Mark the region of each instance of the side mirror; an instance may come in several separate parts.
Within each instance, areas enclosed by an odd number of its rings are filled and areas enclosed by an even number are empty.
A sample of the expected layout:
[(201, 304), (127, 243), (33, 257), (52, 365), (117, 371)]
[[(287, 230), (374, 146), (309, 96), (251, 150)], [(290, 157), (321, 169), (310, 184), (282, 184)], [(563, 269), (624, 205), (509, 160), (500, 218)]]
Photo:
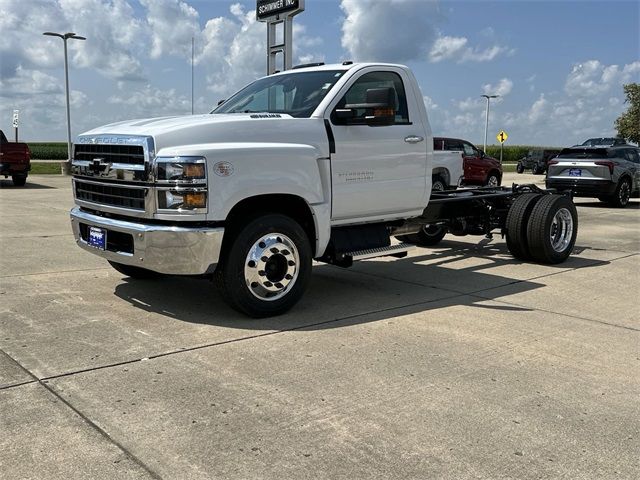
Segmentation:
[(486, 155), (484, 151), (482, 150), (478, 150), (480, 158), (482, 158), (486, 157)]
[(395, 124), (395, 89), (390, 88), (375, 88), (366, 90), (366, 102), (358, 104), (348, 104), (341, 108), (335, 110), (335, 118), (342, 120), (345, 124), (362, 123), (362, 117), (356, 117), (356, 110), (365, 110), (364, 123), (370, 126), (386, 126)]

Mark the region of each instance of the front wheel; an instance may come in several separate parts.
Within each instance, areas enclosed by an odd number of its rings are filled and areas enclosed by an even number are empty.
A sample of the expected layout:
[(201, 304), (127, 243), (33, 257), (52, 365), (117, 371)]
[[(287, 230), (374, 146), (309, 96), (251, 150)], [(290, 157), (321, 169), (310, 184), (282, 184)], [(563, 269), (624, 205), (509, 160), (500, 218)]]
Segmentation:
[(522, 174), (524, 171), (525, 170), (523, 164), (520, 162), (518, 162), (516, 168), (516, 170), (518, 174)]
[(485, 185), (491, 187), (496, 187), (500, 185), (500, 176), (499, 174), (495, 172), (491, 172), (488, 176), (486, 180)]
[(535, 260), (542, 263), (555, 264), (563, 262), (570, 254), (576, 241), (578, 222), (576, 207), (568, 197), (560, 195), (544, 195), (536, 204), (532, 210), (527, 229), (527, 237), (530, 255)]
[(309, 282), (312, 262), (312, 255), (310, 241), (305, 232), (299, 224), (287, 216), (276, 214), (268, 214), (256, 218), (237, 231), (226, 247), (214, 275), (215, 282), (226, 302), (233, 308), (254, 318), (268, 317), (283, 314), (295, 305), (302, 296)]

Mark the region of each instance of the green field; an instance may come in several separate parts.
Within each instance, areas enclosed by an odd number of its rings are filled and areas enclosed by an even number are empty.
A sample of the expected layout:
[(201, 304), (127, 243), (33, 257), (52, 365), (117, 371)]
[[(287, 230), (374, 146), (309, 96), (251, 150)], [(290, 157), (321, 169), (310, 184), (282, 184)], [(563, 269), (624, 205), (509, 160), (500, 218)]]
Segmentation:
[(49, 160), (56, 159), (65, 160), (68, 158), (67, 147), (67, 143), (57, 142), (50, 142), (46, 143), (36, 142), (30, 142), (28, 145), (31, 152), (31, 160)]

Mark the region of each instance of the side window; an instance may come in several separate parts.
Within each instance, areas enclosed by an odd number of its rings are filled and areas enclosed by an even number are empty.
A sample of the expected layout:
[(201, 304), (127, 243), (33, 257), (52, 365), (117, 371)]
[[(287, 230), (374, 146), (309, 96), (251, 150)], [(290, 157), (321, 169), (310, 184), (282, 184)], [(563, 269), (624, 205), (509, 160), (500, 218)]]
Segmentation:
[(474, 156), (476, 155), (476, 151), (475, 150), (471, 145), (467, 143), (463, 143), (464, 155), (467, 156)]
[(445, 150), (445, 145), (444, 147), (445, 142), (444, 139), (438, 138), (434, 138), (434, 150), (436, 151), (440, 151)]
[(627, 149), (626, 152), (627, 159), (634, 163), (640, 163), (640, 158), (638, 154), (638, 151), (634, 149)]
[(445, 139), (444, 149), (448, 151), (463, 151), (464, 149), (462, 142), (452, 139)]
[[(359, 78), (350, 88), (338, 104), (338, 108), (341, 108), (348, 104), (359, 104), (366, 103), (366, 93), (368, 89), (379, 88), (393, 88), (395, 92), (395, 124), (408, 124), (409, 120), (407, 103), (405, 91), (401, 78), (397, 73), (380, 71), (368, 73)], [(365, 113), (365, 109), (359, 109), (356, 114), (357, 117), (364, 117)]]

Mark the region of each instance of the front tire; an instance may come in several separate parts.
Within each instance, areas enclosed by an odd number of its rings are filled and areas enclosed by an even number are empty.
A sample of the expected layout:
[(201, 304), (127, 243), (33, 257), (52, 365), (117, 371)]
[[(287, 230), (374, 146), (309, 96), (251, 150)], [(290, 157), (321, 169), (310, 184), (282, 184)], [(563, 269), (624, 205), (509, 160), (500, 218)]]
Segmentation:
[(500, 175), (496, 172), (490, 172), (485, 182), (485, 186), (492, 187), (496, 187), (500, 185)]
[(516, 167), (516, 171), (518, 174), (522, 174), (524, 171), (525, 170), (523, 164), (520, 162), (518, 162)]
[(135, 279), (148, 280), (161, 278), (165, 276), (164, 274), (143, 268), (115, 262), (111, 261), (107, 261), (115, 270), (124, 275)]
[(261, 318), (283, 314), (290, 309), (299, 301), (307, 287), (311, 275), (312, 255), (310, 241), (302, 227), (291, 218), (278, 214), (268, 214), (256, 218), (237, 231), (226, 245), (220, 262), (214, 274), (214, 279), (225, 301), (233, 308), (254, 318)]
[(532, 210), (527, 229), (527, 238), (531, 257), (540, 263), (555, 264), (563, 262), (570, 254), (573, 249), (577, 237), (578, 221), (576, 207), (568, 197), (560, 195), (544, 195), (537, 203)]

